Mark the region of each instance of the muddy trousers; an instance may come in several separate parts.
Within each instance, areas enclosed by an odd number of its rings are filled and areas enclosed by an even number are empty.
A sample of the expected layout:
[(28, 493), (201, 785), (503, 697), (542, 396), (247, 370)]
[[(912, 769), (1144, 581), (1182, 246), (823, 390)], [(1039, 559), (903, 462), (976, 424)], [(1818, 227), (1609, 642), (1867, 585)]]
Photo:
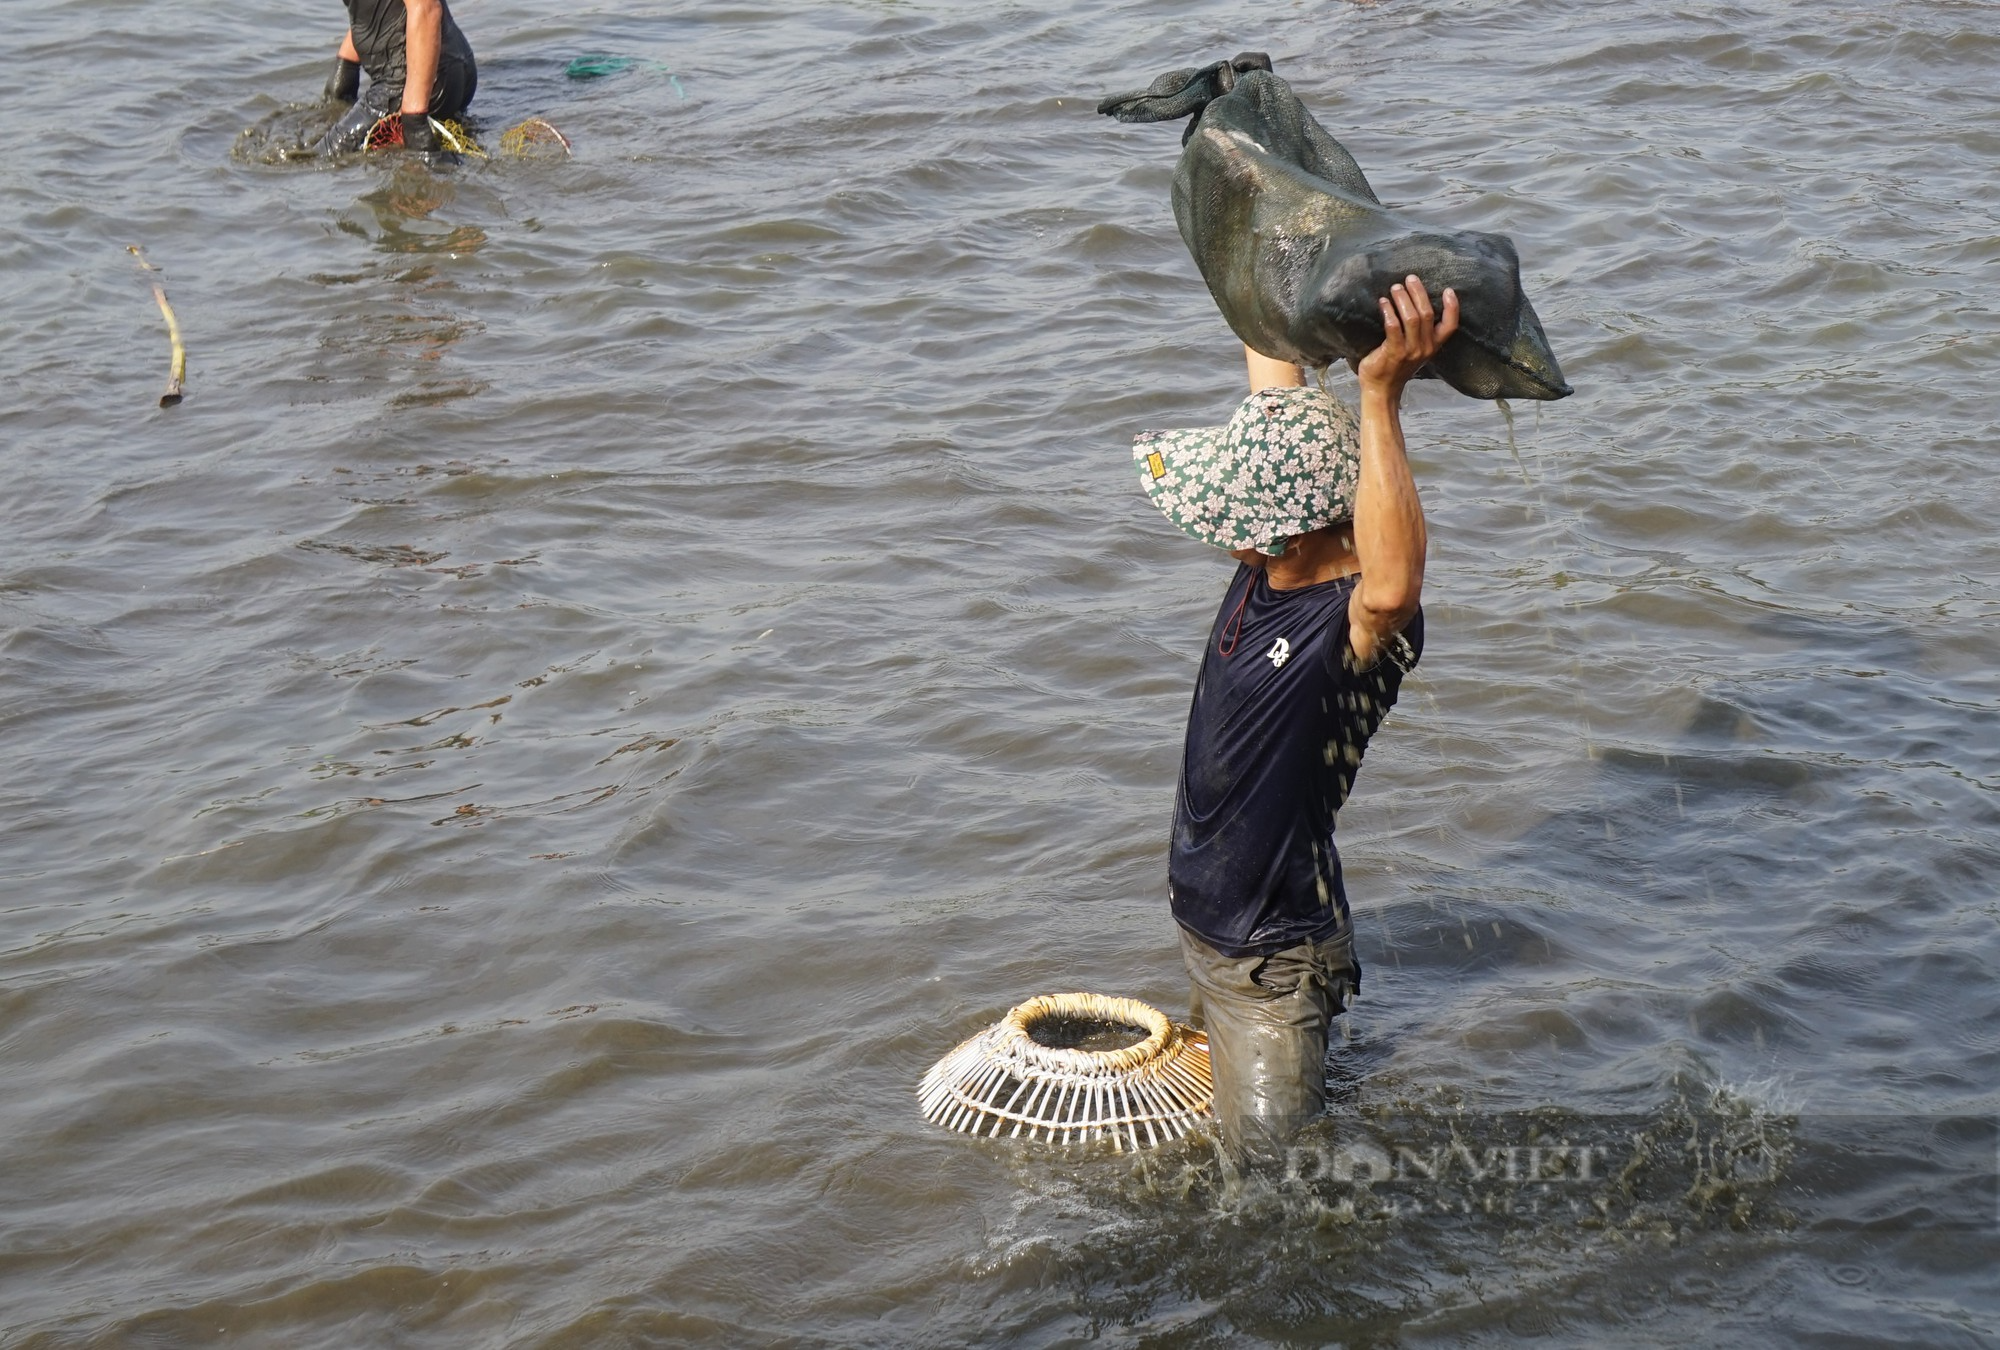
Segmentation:
[(1323, 1111), (1326, 1094), (1326, 1060), (1330, 1019), (1344, 1011), (1359, 983), (1360, 971), (1353, 954), (1351, 932), (1330, 940), (1301, 944), (1267, 956), (1229, 957), (1182, 928), (1182, 950), (1191, 985), (1191, 1022), (1207, 1030), (1214, 1076), (1214, 1106), (1226, 1146), (1241, 1162), (1264, 1163), (1279, 1160), (1291, 1135)]

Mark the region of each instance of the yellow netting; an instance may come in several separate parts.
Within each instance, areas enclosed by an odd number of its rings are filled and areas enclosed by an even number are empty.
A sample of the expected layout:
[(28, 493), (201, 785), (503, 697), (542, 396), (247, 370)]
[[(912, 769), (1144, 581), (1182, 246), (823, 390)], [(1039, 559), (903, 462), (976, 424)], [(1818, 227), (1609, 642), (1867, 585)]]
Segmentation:
[[(482, 158), (487, 157), (466, 126), (454, 118), (428, 118), (440, 148), (456, 153)], [(403, 145), (402, 120), (400, 114), (389, 114), (378, 118), (366, 138), (365, 147), (368, 151)]]
[(509, 154), (519, 156), (568, 157), (571, 153), (570, 143), (562, 133), (546, 120), (537, 117), (527, 119), (506, 131), (500, 139), (501, 150)]
[(432, 125), (441, 144), (447, 149), (460, 154), (467, 154), (482, 158), (486, 157), (485, 151), (477, 144), (469, 130), (461, 123), (453, 119), (432, 119)]
[[(532, 117), (503, 132), (499, 142), (501, 150), (509, 155), (528, 157), (568, 157), (572, 153), (570, 141), (546, 119)], [(489, 157), (465, 124), (455, 119), (434, 117), (429, 119), (440, 148), (463, 155), (484, 158)], [(365, 140), (365, 149), (376, 150), (403, 145), (403, 138), (400, 114), (380, 116)]]

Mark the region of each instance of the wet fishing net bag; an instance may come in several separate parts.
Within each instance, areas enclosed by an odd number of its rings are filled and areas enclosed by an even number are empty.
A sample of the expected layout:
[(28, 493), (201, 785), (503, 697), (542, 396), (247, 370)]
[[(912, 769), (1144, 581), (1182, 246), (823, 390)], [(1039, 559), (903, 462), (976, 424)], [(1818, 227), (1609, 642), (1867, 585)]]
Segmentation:
[(1190, 119), (1171, 191), (1178, 228), (1225, 319), (1244, 344), (1269, 357), (1316, 368), (1364, 356), (1385, 338), (1377, 300), (1412, 272), (1421, 277), (1439, 307), (1444, 287), (1454, 288), (1461, 304), (1460, 328), (1421, 372), (1473, 397), (1555, 400), (1571, 393), (1524, 289), (1513, 241), (1499, 234), (1445, 230), (1383, 205), (1349, 152), (1319, 125), (1262, 53), (1245, 53), (1230, 61), (1168, 73), (1144, 90), (1106, 98), (1097, 111), (1127, 123)]
[(972, 1134), (1062, 1143), (1110, 1140), (1119, 1151), (1145, 1149), (1181, 1136), (1211, 1113), (1212, 1082), (1207, 1040), (1202, 1033), (1173, 1023), (1155, 1008), (1134, 1000), (1075, 993), (1039, 996), (1013, 1009), (998, 1023), (961, 1043), (928, 1071), (917, 1090), (925, 1117), (948, 1128)]

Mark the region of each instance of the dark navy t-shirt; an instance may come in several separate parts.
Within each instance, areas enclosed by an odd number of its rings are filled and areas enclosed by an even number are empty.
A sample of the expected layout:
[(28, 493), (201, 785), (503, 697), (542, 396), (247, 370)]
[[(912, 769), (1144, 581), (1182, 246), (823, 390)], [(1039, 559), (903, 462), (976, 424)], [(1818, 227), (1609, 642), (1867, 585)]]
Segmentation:
[(1403, 676), (1417, 663), (1423, 644), (1422, 612), (1382, 648), (1371, 670), (1353, 671), (1347, 612), (1356, 577), (1290, 590), (1270, 588), (1262, 569), (1240, 566), (1221, 604), (1195, 688), (1178, 791), (1169, 866), (1170, 897), (1176, 921), (1227, 956), (1266, 955), (1301, 942), (1332, 938), (1349, 925), (1348, 909), (1334, 836), (1336, 812), (1346, 799), (1367, 743), (1396, 699)]

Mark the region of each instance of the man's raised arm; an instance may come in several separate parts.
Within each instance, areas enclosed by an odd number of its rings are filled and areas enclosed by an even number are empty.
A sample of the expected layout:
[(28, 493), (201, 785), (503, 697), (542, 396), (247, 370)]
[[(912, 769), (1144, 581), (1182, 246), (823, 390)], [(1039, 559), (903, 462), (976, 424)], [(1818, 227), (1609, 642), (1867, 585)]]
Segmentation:
[(1383, 645), (1404, 629), (1419, 607), (1428, 537), (1417, 489), (1409, 468), (1399, 414), (1403, 387), (1457, 329), (1460, 311), (1454, 290), (1443, 291), (1443, 316), (1436, 316), (1421, 281), (1414, 274), (1392, 288), (1390, 296), (1381, 300), (1385, 340), (1357, 364), (1360, 387), (1360, 474), (1355, 496), (1353, 539), (1361, 573), (1350, 607), (1350, 643), (1359, 668), (1372, 667)]
[(1246, 344), (1244, 348), (1250, 389), (1252, 395), (1264, 389), (1300, 387), (1306, 383), (1302, 367), (1265, 356), (1251, 348)]

